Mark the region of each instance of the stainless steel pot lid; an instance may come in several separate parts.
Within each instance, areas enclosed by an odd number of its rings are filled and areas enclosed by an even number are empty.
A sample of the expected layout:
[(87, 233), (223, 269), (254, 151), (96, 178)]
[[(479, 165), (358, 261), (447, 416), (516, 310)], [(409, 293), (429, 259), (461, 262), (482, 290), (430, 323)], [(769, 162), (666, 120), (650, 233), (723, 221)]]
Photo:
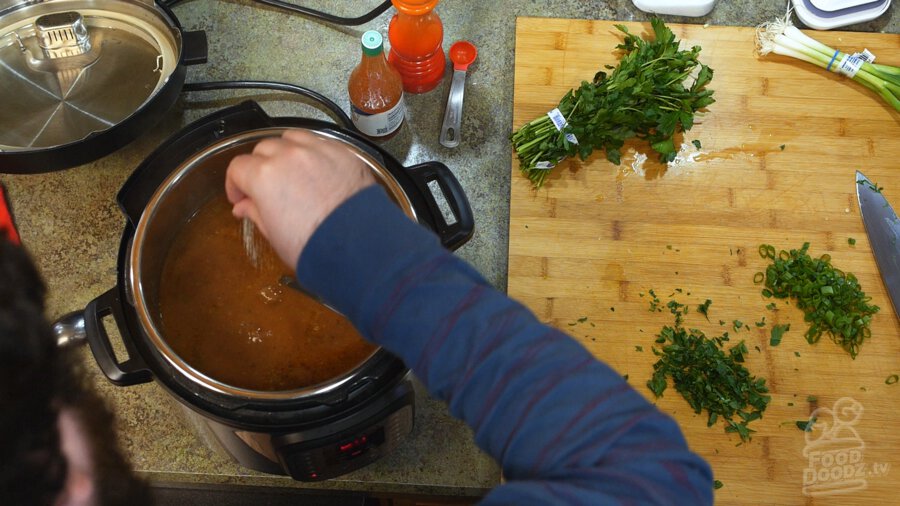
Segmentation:
[(25, 151), (55, 147), (80, 141), (94, 133), (109, 129), (127, 118), (151, 99), (164, 84), (177, 66), (181, 48), (180, 32), (166, 13), (151, 2), (138, 0), (50, 0), (34, 3), (20, 4), (0, 10), (0, 102), (0, 151)]

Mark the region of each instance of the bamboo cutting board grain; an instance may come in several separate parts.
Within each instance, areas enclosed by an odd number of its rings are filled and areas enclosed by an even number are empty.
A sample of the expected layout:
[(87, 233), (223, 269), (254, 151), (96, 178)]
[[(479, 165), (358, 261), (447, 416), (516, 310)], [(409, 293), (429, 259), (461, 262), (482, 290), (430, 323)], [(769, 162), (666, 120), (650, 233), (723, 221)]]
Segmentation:
[[(693, 305), (685, 323), (715, 337), (725, 331), (748, 344), (747, 368), (766, 379), (773, 397), (763, 419), (749, 425), (758, 431), (751, 442), (740, 445), (737, 436), (724, 433), (721, 423), (707, 429), (705, 415), (696, 416), (671, 385), (657, 405), (680, 423), (692, 448), (709, 461), (724, 486), (715, 493), (720, 504), (900, 504), (895, 486), (900, 479), (900, 384), (886, 385), (888, 376), (900, 373), (900, 327), (880, 279), (856, 204), (854, 174), (858, 168), (884, 188), (886, 196), (900, 209), (900, 118), (864, 87), (802, 62), (778, 56), (756, 57), (753, 28), (670, 25), (684, 45), (702, 45), (701, 60), (716, 70), (712, 84), (717, 101), (683, 141), (701, 140), (703, 153), (694, 162), (665, 171), (645, 144), (632, 143), (619, 168), (597, 155), (584, 162), (562, 162), (541, 191), (533, 191), (513, 155), (509, 257), (509, 294), (525, 303), (544, 321), (566, 331), (625, 376), (636, 389), (652, 400), (646, 385), (652, 371), (654, 338), (663, 325), (672, 325), (672, 314), (650, 312), (648, 291), (653, 288), (664, 304), (672, 298)], [(830, 254), (836, 267), (857, 275), (863, 288), (882, 309), (873, 320), (871, 337), (855, 361), (827, 338), (812, 346), (803, 339), (805, 328), (801, 311), (780, 301), (772, 312), (751, 278), (766, 265), (756, 251), (762, 242), (786, 249), (797, 248), (809, 240), (812, 254)], [(518, 18), (516, 35), (514, 129), (552, 109), (567, 91), (615, 60), (614, 48), (621, 39), (612, 22)], [(881, 61), (900, 65), (900, 35), (828, 32), (814, 34), (821, 42), (848, 50), (870, 49)], [(779, 347), (768, 346), (772, 323), (792, 324)], [(795, 426), (819, 407), (818, 428), (808, 435)], [(857, 410), (838, 414), (839, 425), (833, 425), (830, 410), (840, 400)], [(651, 156), (640, 176), (629, 167), (639, 152)], [(712, 300), (708, 323), (695, 309), (708, 298)], [(626, 22), (632, 32), (646, 34), (650, 26)], [(736, 333), (731, 327), (737, 318), (751, 327)], [(839, 433), (822, 430), (840, 426)]]

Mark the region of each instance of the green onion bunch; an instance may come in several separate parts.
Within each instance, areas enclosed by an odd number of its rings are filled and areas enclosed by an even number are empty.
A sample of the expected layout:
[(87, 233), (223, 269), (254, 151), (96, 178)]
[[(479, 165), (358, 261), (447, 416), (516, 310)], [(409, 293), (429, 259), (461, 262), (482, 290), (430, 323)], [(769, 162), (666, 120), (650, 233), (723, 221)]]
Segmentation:
[[(757, 29), (757, 49), (760, 55), (773, 53), (798, 59), (820, 67), (832, 72), (839, 72), (839, 65), (848, 55), (832, 48), (806, 35), (793, 25), (790, 18), (790, 9), (786, 16), (760, 25)], [(863, 61), (852, 79), (877, 94), (896, 111), (900, 111), (900, 68), (891, 65), (877, 64), (873, 62)]]
[(804, 336), (810, 344), (818, 342), (823, 334), (829, 334), (833, 341), (855, 358), (863, 341), (871, 336), (870, 324), (872, 316), (880, 310), (878, 306), (870, 304), (871, 298), (866, 295), (853, 273), (845, 273), (831, 265), (831, 256), (826, 254), (814, 259), (808, 253), (810, 244), (806, 241), (800, 249), (782, 250), (777, 254), (773, 246), (764, 244), (759, 247), (760, 256), (773, 262), (767, 267), (764, 277), (760, 272), (753, 278), (756, 282), (764, 282), (763, 296), (783, 299), (792, 298), (803, 312), (809, 327)]

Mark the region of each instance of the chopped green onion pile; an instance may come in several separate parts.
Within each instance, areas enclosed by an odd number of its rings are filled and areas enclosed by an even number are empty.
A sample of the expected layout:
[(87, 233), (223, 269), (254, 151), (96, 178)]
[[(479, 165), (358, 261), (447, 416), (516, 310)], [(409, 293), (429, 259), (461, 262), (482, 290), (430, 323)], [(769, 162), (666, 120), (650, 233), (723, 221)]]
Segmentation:
[(835, 268), (831, 263), (831, 257), (826, 254), (814, 260), (807, 252), (810, 245), (807, 241), (800, 249), (782, 250), (776, 256), (774, 247), (766, 244), (759, 246), (760, 255), (773, 263), (766, 268), (763, 293), (765, 297), (794, 298), (797, 306), (805, 312), (805, 320), (810, 325), (804, 336), (810, 344), (815, 343), (826, 333), (855, 359), (863, 341), (871, 336), (870, 326), (871, 318), (880, 308), (868, 303), (872, 300), (862, 290), (856, 277), (851, 273), (845, 273)]

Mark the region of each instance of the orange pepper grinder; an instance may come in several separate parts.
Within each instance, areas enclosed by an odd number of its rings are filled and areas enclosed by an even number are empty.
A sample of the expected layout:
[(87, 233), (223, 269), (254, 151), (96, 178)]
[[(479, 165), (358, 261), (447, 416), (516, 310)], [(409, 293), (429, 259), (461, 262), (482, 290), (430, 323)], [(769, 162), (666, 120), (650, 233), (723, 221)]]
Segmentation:
[(446, 63), (444, 51), (442, 47), (443, 35), (442, 21), (434, 10), (439, 0), (391, 0), (397, 12), (390, 22), (388, 32), (391, 45), (389, 60), (400, 73), (405, 91), (412, 93), (424, 93), (436, 87), (442, 80)]

